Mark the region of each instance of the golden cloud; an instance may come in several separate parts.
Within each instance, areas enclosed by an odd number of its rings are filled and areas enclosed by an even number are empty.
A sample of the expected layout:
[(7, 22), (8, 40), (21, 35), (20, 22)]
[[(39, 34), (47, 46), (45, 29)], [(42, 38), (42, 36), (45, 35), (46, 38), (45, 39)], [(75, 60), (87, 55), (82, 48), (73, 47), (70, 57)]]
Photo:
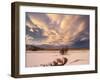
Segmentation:
[[(38, 26), (35, 26), (43, 30), (43, 34), (42, 35), (47, 37), (47, 38), (42, 40), (40, 43), (41, 44), (50, 44), (48, 45), (52, 44), (50, 45), (54, 44), (57, 45), (61, 44), (65, 44), (69, 45), (73, 43), (73, 39), (74, 41), (77, 37), (79, 33), (80, 34), (83, 30), (84, 32), (86, 21), (84, 20), (79, 20), (81, 19), (80, 16), (76, 15), (63, 15), (63, 16), (59, 14), (46, 14), (53, 24), (55, 21), (57, 25), (59, 23), (58, 29), (52, 28), (51, 29), (49, 24), (49, 27), (46, 22), (47, 21), (44, 21), (31, 15), (28, 15), (30, 19), (33, 24), (34, 24)], [(25, 24), (31, 27), (30, 28), (33, 26), (28, 22), (28, 23)]]
[(61, 14), (46, 14), (51, 21), (51, 23), (52, 23), (56, 22), (58, 25), (62, 16)]

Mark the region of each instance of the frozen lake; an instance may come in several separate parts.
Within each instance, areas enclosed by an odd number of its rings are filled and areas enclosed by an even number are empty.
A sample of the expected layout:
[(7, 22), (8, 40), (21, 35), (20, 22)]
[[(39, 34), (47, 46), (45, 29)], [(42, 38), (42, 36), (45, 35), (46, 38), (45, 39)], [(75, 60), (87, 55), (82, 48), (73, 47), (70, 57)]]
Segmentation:
[(62, 59), (62, 57), (66, 57), (68, 60), (68, 62), (63, 66), (72, 65), (80, 65), (89, 64), (89, 50), (87, 49), (81, 49), (83, 50), (79, 49), (81, 50), (69, 50), (63, 55), (60, 54), (59, 51), (45, 51), (47, 50), (43, 51), (44, 50), (40, 51), (26, 51), (26, 67), (30, 67), (41, 66), (42, 64), (46, 64), (47, 65), (51, 63), (57, 59), (60, 58), (58, 59)]

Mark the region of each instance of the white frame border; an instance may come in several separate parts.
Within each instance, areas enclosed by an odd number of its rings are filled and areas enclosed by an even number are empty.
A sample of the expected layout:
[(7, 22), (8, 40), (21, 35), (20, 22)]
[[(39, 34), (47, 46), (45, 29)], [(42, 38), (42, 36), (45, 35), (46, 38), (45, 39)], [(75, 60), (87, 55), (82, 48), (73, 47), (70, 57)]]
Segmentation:
[[(20, 36), (19, 41), (20, 41), (19, 45), (20, 43), (19, 48), (20, 48), (19, 55), (19, 60), (20, 58), (19, 65), (19, 70), (20, 68), (19, 73), (22, 74), (34, 74), (49, 73), (64, 72), (68, 72), (83, 71), (95, 70), (95, 37), (94, 39), (95, 35), (95, 31), (94, 33), (95, 27), (94, 28), (95, 24), (95, 10), (80, 9), (70, 8), (60, 8), (50, 7), (46, 7), (30, 6), (20, 6), (19, 9), (20, 14), (19, 19), (20, 22), (19, 27), (20, 33), (19, 38)], [(77, 14), (90, 15), (90, 28), (91, 26), (90, 31), (90, 54), (91, 52), (90, 57), (90, 64), (86, 65), (77, 65), (67, 66), (47, 67), (37, 67), (33, 68), (35, 67), (31, 68), (33, 67), (29, 68), (31, 67), (27, 68), (25, 66), (25, 27), (22, 26), (25, 26), (25, 12), (34, 12), (49, 13), (47, 12), (54, 13), (58, 13), (73, 14)]]

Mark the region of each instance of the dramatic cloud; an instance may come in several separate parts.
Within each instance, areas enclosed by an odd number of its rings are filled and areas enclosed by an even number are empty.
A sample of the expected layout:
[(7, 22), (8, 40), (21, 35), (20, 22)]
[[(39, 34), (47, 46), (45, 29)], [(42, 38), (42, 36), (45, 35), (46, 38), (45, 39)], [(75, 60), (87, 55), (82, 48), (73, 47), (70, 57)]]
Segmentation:
[(51, 21), (51, 23), (55, 23), (54, 22), (57, 24), (59, 24), (62, 17), (62, 15), (60, 14), (46, 14)]
[[(46, 37), (44, 38), (39, 38), (42, 40), (40, 41), (39, 42), (38, 45), (40, 44), (41, 46), (41, 44), (56, 45), (69, 45), (67, 46), (74, 44), (75, 40), (76, 41), (79, 37), (81, 42), (81, 40), (86, 40), (88, 36), (86, 38), (85, 36), (81, 37), (82, 34), (85, 34), (86, 31), (85, 31), (88, 26), (89, 28), (89, 25), (87, 23), (87, 18), (88, 20), (87, 16), (77, 15), (71, 15), (55, 14), (46, 14), (43, 16), (41, 17), (46, 18), (48, 18), (49, 24), (45, 19), (45, 21), (40, 18), (38, 17), (40, 17), (40, 13), (39, 12), (37, 17), (31, 14), (26, 13), (28, 14), (27, 15), (29, 19), (30, 20), (26, 20), (26, 24), (30, 29), (31, 32), (36, 33), (33, 31), (36, 31), (36, 27), (37, 28), (41, 29), (43, 33), (41, 35)], [(36, 41), (34, 40), (34, 36), (31, 37), (33, 38), (31, 43), (34, 44), (36, 44), (38, 41)], [(87, 35), (89, 35), (88, 33)], [(37, 32), (38, 34), (38, 31)]]
[(32, 44), (34, 39), (34, 38), (28, 35), (26, 35), (25, 38), (26, 44)]

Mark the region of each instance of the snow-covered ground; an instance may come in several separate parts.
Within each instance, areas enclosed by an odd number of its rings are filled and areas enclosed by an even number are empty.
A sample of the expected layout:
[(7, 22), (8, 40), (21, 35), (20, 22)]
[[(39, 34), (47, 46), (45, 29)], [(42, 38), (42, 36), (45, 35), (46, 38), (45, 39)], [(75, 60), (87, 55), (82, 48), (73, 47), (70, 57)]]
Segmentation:
[(31, 67), (44, 65), (48, 65), (54, 61), (59, 58), (60, 59), (62, 59), (62, 57), (66, 57), (68, 60), (68, 62), (63, 66), (72, 65), (78, 65), (89, 64), (89, 50), (88, 49), (84, 49), (82, 50), (70, 50), (68, 51), (63, 55), (60, 54), (59, 51), (26, 51), (26, 67)]

